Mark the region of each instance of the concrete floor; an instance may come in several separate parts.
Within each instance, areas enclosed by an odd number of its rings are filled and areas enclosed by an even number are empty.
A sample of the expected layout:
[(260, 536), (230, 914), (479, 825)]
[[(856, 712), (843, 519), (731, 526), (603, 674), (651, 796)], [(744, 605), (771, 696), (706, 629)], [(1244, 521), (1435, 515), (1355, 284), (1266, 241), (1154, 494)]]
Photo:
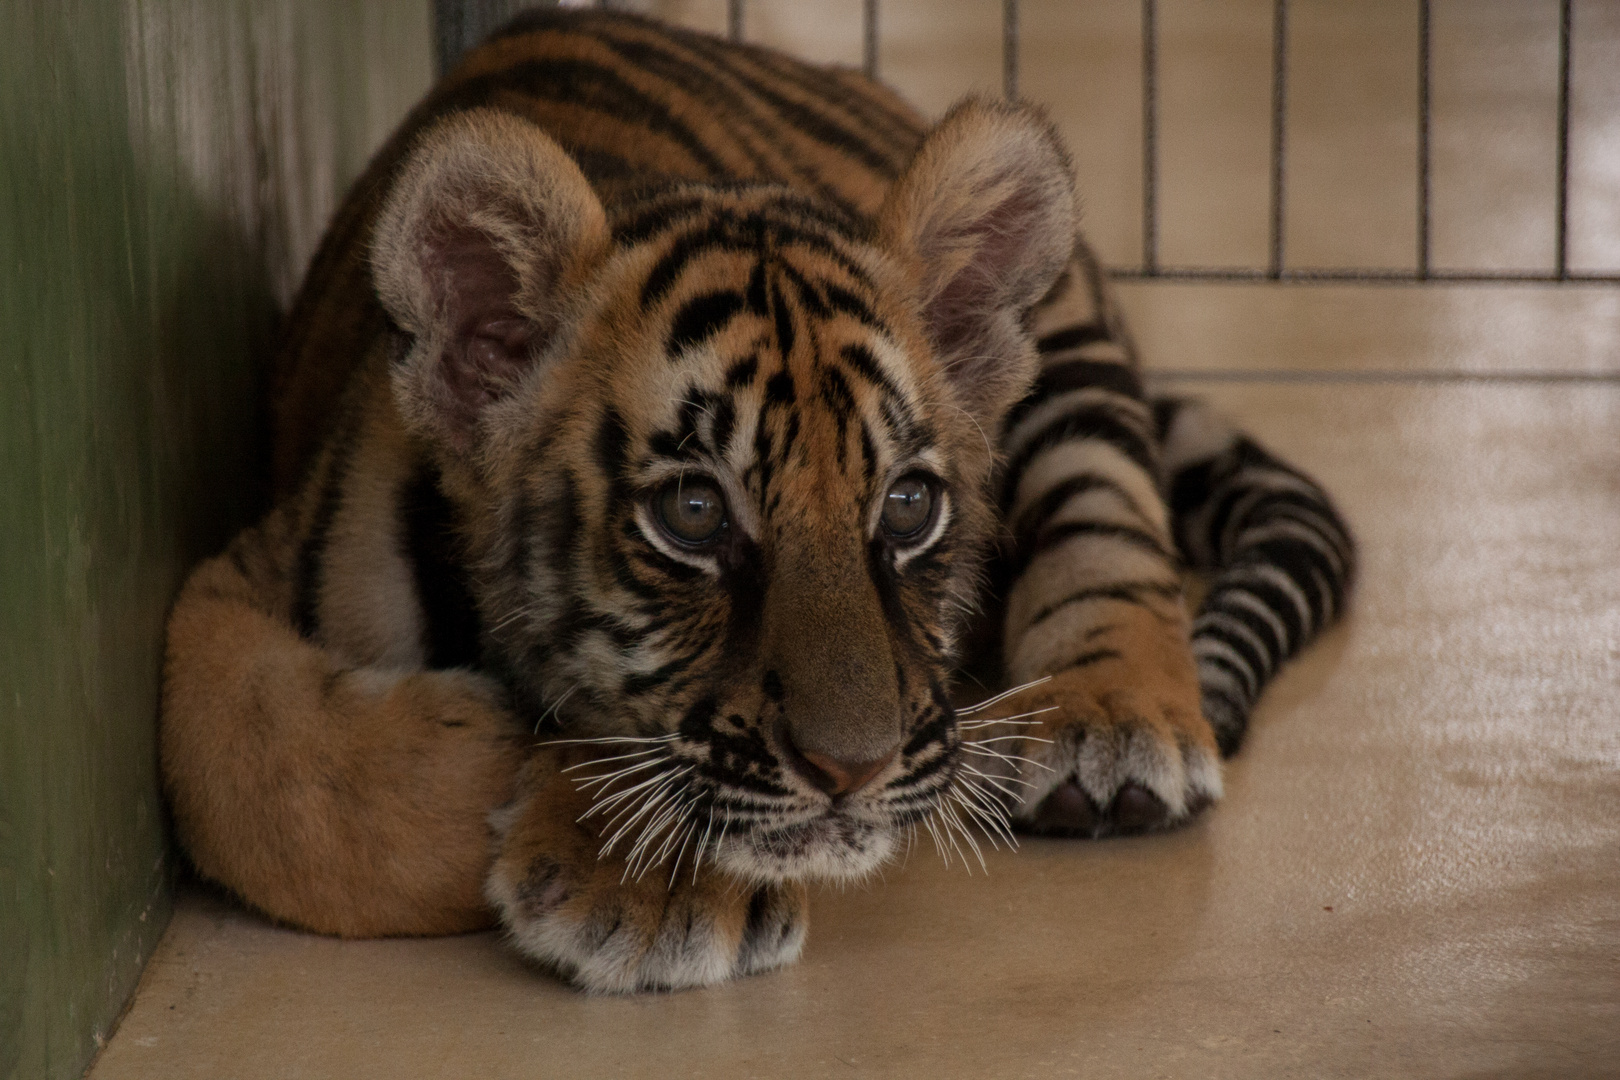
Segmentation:
[[(1144, 351), (1165, 387), (1206, 396), (1325, 483), (1359, 533), (1364, 560), (1351, 614), (1267, 691), (1245, 748), (1227, 769), (1225, 802), (1177, 834), (1091, 843), (1032, 840), (991, 857), (989, 876), (946, 867), (924, 846), (870, 887), (817, 894), (805, 958), (791, 970), (714, 989), (625, 999), (586, 999), (524, 965), (493, 936), (346, 943), (274, 928), (203, 890), (187, 891), (122, 1026), (90, 1074), (95, 1080), (448, 1076), (689, 1077), (1587, 1077), (1620, 1076), (1620, 289), (1598, 286), (1289, 286), (1147, 283), (1123, 289)], [(1545, 215), (1489, 217), (1491, 238), (1455, 251), (1542, 252)], [(1093, 217), (1116, 250), (1131, 244), (1130, 203)], [(1489, 205), (1547, 206), (1543, 185), (1529, 180)], [(1248, 244), (1241, 231), (1201, 242), (1212, 259)], [(1332, 206), (1333, 192), (1304, 192), (1294, 213)], [(1590, 144), (1589, 171), (1617, 153), (1614, 141)], [(1352, 221), (1344, 260), (1365, 252)], [(1410, 145), (1394, 138), (1389, 155), (1410, 162)], [(1191, 218), (1208, 191), (1171, 212)], [(1602, 246), (1592, 224), (1582, 251)]]

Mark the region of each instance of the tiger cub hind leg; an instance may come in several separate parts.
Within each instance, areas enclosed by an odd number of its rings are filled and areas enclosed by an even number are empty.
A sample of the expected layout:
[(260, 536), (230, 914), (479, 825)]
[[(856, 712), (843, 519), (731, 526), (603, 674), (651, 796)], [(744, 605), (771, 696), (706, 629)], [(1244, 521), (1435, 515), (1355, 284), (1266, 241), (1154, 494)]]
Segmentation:
[(460, 933), (485, 928), (493, 921), (480, 889), (491, 855), (486, 810), (507, 800), (523, 756), (500, 686), (468, 670), (415, 671), (359, 666), (305, 639), (290, 623), (289, 514), (279, 511), (235, 539), (227, 552), (198, 566), (181, 591), (168, 625), (159, 743), (164, 781), (178, 839), (198, 872), (280, 922), (345, 937)]
[(590, 992), (617, 993), (705, 986), (782, 967), (797, 960), (806, 938), (808, 899), (803, 883), (753, 884), (738, 881), (700, 859), (707, 833), (651, 823), (638, 835), (650, 837), (639, 851), (626, 839), (603, 851), (617, 825), (634, 822), (639, 809), (633, 802), (612, 829), (605, 827), (612, 815), (591, 813), (594, 799), (579, 787), (579, 769), (596, 763), (578, 748), (540, 747), (533, 752), (519, 780), (517, 799), (494, 815), (496, 830), (503, 834), (485, 890), (516, 948)]
[(1021, 722), (966, 728), (980, 743), (974, 767), (1025, 765), (1021, 775), (1001, 781), (1015, 821), (1032, 830), (1069, 835), (1100, 836), (1174, 826), (1221, 796), (1220, 760), (1214, 732), (1204, 717), (1169, 510), (1159, 489), (1159, 432), (1137, 374), (1133, 348), (1094, 255), (1079, 241), (1068, 271), (1035, 313), (1034, 326), (1042, 365), (1036, 385), (1009, 418), (1003, 436), (1006, 539), (998, 571), (1007, 583), (1000, 653), (1007, 680), (1012, 686), (1046, 680), (1008, 697), (995, 715), (1029, 714)]

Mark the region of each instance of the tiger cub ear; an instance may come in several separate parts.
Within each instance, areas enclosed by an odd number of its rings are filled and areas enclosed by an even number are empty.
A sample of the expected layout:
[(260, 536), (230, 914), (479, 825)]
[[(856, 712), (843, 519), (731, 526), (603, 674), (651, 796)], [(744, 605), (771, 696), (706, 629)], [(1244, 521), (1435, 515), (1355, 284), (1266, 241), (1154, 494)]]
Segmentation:
[(424, 133), (412, 149), (382, 209), (374, 236), (371, 266), (379, 296), (391, 316), (413, 339), (408, 353), (397, 361), (392, 375), (395, 395), (409, 426), (460, 451), (472, 446), (483, 409), (511, 391), (556, 337), (566, 297), (578, 291), (581, 279), (605, 250), (608, 237), (603, 207), (575, 162), (537, 126), (495, 110), (473, 110), (449, 117)]
[(1072, 163), (1050, 122), (1035, 107), (972, 97), (955, 106), (929, 133), (887, 197), (879, 217), (879, 241), (914, 266), (925, 327), (947, 375), (977, 420), (996, 422), (1030, 389), (1039, 362), (1024, 325), (1026, 313), (1052, 286), (1073, 252), (1078, 227)]

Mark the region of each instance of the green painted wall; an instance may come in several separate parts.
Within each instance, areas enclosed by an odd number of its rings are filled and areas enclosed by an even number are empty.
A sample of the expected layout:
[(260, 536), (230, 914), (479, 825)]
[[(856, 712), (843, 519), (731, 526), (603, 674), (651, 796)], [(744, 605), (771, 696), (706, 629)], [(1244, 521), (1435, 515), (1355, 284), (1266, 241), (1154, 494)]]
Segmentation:
[(431, 14), (427, 0), (0, 0), (0, 1079), (78, 1077), (117, 1017), (166, 921), (175, 859), (166, 839), (154, 755), (162, 618), (186, 567), (216, 548), (259, 508), (261, 413), (255, 402), (276, 318), (344, 185), (432, 77)]

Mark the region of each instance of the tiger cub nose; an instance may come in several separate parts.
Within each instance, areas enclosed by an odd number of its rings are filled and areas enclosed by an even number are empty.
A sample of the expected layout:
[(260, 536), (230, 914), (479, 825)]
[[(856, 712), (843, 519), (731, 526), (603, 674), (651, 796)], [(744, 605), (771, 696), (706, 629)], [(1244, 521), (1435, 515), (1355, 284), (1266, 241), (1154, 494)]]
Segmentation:
[(864, 762), (846, 762), (812, 751), (798, 749), (794, 763), (799, 772), (819, 789), (833, 796), (841, 796), (856, 791), (868, 783), (894, 759), (898, 751), (898, 746), (880, 759)]

